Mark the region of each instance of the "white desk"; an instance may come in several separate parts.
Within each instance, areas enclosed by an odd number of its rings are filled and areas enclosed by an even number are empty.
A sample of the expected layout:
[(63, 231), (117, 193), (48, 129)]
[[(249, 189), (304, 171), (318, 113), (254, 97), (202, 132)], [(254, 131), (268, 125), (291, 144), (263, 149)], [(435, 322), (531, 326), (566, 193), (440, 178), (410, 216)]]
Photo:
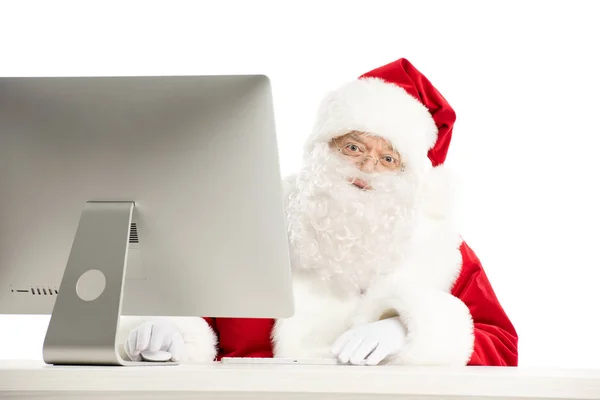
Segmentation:
[(272, 365), (237, 366), (216, 364), (212, 365), (183, 365), (171, 367), (56, 367), (28, 361), (0, 361), (0, 398), (19, 399), (195, 399), (342, 399), (455, 399), (459, 398), (482, 399), (600, 399), (600, 370), (550, 370), (503, 368), (468, 368), (452, 369), (419, 367), (379, 367)]

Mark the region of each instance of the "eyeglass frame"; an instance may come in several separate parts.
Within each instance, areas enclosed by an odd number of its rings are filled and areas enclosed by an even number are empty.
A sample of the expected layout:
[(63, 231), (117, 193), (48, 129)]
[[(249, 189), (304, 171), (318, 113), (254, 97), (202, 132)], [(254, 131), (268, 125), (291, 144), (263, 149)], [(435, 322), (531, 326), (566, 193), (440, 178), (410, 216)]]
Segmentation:
[[(376, 167), (381, 159), (382, 158), (387, 157), (389, 156), (384, 156), (377, 158), (374, 157), (368, 154), (366, 154), (362, 160), (355, 163), (359, 164), (364, 165), (364, 164), (368, 158), (372, 159), (375, 161), (374, 168)], [(339, 154), (343, 157), (349, 158), (350, 156), (341, 153), (343, 149), (347, 147), (349, 144), (343, 147), (339, 147), (339, 146), (335, 140), (339, 138), (335, 138), (333, 139), (332, 140), (333, 144), (335, 145)], [(405, 172), (405, 167), (404, 163), (400, 160), (400, 169), (395, 171), (393, 170), (388, 170), (391, 172), (401, 173)]]

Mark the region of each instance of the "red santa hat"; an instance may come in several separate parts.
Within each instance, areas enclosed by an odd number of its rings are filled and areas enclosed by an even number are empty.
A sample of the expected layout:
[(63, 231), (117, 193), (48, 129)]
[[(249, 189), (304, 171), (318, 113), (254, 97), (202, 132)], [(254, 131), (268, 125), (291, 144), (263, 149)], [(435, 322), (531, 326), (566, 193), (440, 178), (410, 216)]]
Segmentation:
[(366, 73), (326, 96), (318, 111), (314, 130), (308, 142), (308, 150), (317, 143), (325, 142), (354, 130), (373, 134), (387, 139), (402, 156), (408, 168), (421, 166), (428, 157), (433, 167), (442, 164), (445, 160), (449, 145), (456, 116), (454, 111), (446, 100), (424, 75), (419, 72), (408, 60), (402, 58)]

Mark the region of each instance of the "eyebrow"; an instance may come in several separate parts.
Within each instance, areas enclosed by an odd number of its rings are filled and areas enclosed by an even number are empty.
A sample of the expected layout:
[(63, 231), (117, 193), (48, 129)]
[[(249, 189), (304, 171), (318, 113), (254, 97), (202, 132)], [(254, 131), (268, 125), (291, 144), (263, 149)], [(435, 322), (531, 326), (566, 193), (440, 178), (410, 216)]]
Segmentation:
[(348, 138), (354, 139), (355, 140), (363, 144), (364, 144), (364, 141), (359, 137), (354, 134), (348, 134), (347, 137)]
[[(347, 138), (350, 138), (355, 140), (361, 143), (362, 144), (364, 144), (364, 141), (359, 137), (352, 133), (347, 135)], [(384, 145), (386, 149), (392, 152), (397, 152), (389, 142), (385, 141)]]

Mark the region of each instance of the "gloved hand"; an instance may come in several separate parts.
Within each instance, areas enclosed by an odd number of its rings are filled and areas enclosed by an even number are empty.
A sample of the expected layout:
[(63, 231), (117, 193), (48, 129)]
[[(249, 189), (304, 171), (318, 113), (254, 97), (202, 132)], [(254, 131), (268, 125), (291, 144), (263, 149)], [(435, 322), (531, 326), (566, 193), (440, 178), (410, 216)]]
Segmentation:
[(185, 344), (182, 335), (173, 323), (165, 319), (145, 322), (137, 328), (131, 331), (124, 347), (126, 353), (132, 361), (140, 361), (142, 358), (140, 353), (143, 351), (168, 351), (171, 355), (171, 361), (178, 361), (181, 359)]
[(334, 343), (332, 347), (332, 352), (338, 359), (341, 363), (348, 363), (356, 365), (364, 364), (366, 359), (366, 365), (378, 365), (386, 358), (396, 354), (404, 347), (406, 336), (406, 329), (398, 317), (394, 317), (370, 323), (364, 325), (350, 330), (341, 335)]

